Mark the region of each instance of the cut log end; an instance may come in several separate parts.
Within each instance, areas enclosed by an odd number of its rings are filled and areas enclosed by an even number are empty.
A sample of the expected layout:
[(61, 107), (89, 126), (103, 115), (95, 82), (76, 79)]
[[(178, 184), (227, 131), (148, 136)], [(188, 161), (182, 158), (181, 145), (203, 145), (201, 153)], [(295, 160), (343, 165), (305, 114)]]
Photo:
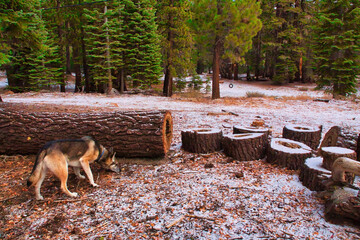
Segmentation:
[(304, 164), (300, 169), (299, 179), (300, 179), (304, 186), (308, 188), (313, 191), (322, 191), (326, 189), (324, 182), (325, 181), (331, 178), (331, 171), (328, 170), (322, 167), (322, 163), (323, 161), (322, 157), (312, 157), (314, 158), (310, 158), (306, 159)]
[(186, 151), (196, 153), (208, 153), (218, 151), (222, 149), (221, 143), (222, 137), (222, 129), (200, 128), (195, 128), (193, 129), (187, 129), (182, 131), (181, 134), (182, 144), (182, 148)]
[(164, 116), (163, 124), (162, 129), (163, 144), (164, 148), (164, 153), (167, 153), (170, 148), (173, 135), (173, 120), (170, 112), (166, 112)]
[(311, 148), (303, 143), (283, 138), (273, 138), (268, 148), (267, 155), (267, 161), (270, 163), (274, 163), (292, 170), (296, 170), (301, 168), (303, 166), (305, 159), (311, 157)]
[(332, 167), (336, 159), (337, 159), (340, 157), (345, 157), (353, 159), (356, 159), (356, 152), (350, 149), (339, 147), (324, 147), (320, 149), (320, 154), (323, 158), (323, 167), (331, 171), (332, 169)]
[(322, 127), (300, 126), (302, 125), (286, 125), (283, 129), (283, 138), (285, 138), (304, 143), (313, 149), (317, 149), (319, 145), (321, 137)]

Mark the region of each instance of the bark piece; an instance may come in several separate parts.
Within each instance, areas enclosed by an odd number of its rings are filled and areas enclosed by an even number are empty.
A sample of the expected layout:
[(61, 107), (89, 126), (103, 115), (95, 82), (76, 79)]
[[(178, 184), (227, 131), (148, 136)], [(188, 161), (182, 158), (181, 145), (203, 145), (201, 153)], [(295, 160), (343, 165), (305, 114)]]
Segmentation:
[(118, 157), (160, 157), (165, 155), (169, 148), (171, 143), (173, 128), (171, 113), (167, 111), (138, 112), (134, 111), (122, 112), (90, 112), (78, 113), (56, 112), (40, 112), (12, 110), (11, 107), (0, 106), (0, 154), (36, 154), (45, 142), (58, 139), (79, 138), (85, 136), (91, 136), (106, 147), (113, 147), (116, 152)]
[(326, 180), (331, 178), (331, 171), (328, 170), (322, 167), (323, 158), (321, 157), (312, 157), (314, 158), (310, 158), (306, 159), (304, 164), (300, 169), (299, 179), (303, 184), (305, 186), (311, 190), (314, 191), (322, 191), (326, 189), (326, 187), (324, 183)]
[(268, 137), (269, 137), (271, 133), (269, 128), (260, 128), (249, 126), (251, 127), (240, 126), (236, 125), (238, 126), (233, 126), (233, 134), (250, 133), (263, 133)]
[(222, 130), (218, 129), (204, 128), (196, 128), (192, 129), (183, 130), (181, 133), (182, 145), (183, 149), (189, 152), (196, 153), (208, 153), (218, 151), (222, 149), (221, 143), (222, 137)]
[(283, 129), (283, 138), (285, 138), (297, 141), (304, 143), (313, 149), (317, 149), (318, 146), (320, 142), (322, 129), (321, 127), (315, 127), (296, 125), (286, 125)]
[(325, 209), (325, 215), (328, 220), (334, 220), (343, 223), (343, 219), (346, 218), (354, 220), (359, 223), (360, 219), (360, 200), (358, 196), (359, 195), (359, 191), (349, 187), (337, 186), (334, 191), (328, 193), (331, 197), (326, 198)]
[(356, 155), (355, 151), (350, 149), (339, 147), (324, 147), (320, 149), (320, 154), (323, 158), (323, 167), (331, 171), (332, 169), (333, 163), (336, 162), (334, 161), (340, 157), (347, 157), (352, 159), (356, 159)]
[(261, 159), (265, 157), (266, 149), (268, 143), (268, 139), (266, 133), (244, 133), (242, 134), (231, 134), (223, 137), (223, 143), (224, 153), (229, 156), (237, 160), (243, 161), (247, 161)]
[(270, 163), (274, 163), (292, 170), (300, 169), (304, 165), (305, 159), (311, 157), (311, 148), (303, 143), (283, 138), (273, 138), (270, 143), (267, 153), (267, 161)]

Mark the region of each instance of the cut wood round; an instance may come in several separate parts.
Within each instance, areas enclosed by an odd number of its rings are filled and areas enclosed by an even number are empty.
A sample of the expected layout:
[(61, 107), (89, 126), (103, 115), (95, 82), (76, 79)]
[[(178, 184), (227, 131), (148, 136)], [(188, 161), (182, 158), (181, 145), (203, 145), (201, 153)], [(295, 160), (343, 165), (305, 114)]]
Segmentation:
[(244, 161), (256, 160), (264, 158), (266, 151), (266, 147), (268, 143), (268, 139), (265, 133), (245, 133), (241, 134), (231, 134), (223, 137), (223, 143), (222, 141), (224, 152), (225, 154), (237, 160)]
[(173, 125), (171, 113), (167, 111), (147, 111), (107, 112), (85, 112), (77, 113), (59, 112), (55, 112), (32, 111), (28, 109), (21, 110), (15, 109), (3, 103), (0, 107), (0, 154), (36, 154), (45, 142), (58, 139), (80, 138), (84, 136), (90, 136), (106, 147), (113, 147), (117, 157), (163, 157), (168, 150), (171, 144)]
[(321, 137), (322, 127), (315, 127), (296, 125), (286, 125), (283, 129), (283, 138), (289, 139), (304, 143), (313, 149), (317, 149), (318, 146), (320, 142)]
[(328, 170), (322, 167), (323, 158), (321, 157), (312, 157), (314, 158), (310, 158), (306, 159), (304, 164), (300, 169), (299, 179), (303, 184), (305, 186), (311, 190), (314, 191), (322, 191), (326, 189), (326, 187), (323, 182), (331, 178), (331, 171)]
[(341, 130), (339, 126), (333, 126), (327, 131), (324, 137), (321, 142), (319, 149), (319, 150), (323, 147), (336, 146), (340, 132)]
[(339, 147), (324, 147), (320, 149), (320, 154), (323, 158), (323, 167), (331, 171), (332, 169), (333, 164), (336, 159), (340, 157), (347, 157), (352, 159), (356, 159), (356, 152), (353, 150), (345, 148)]
[(268, 138), (270, 135), (270, 130), (267, 128), (260, 128), (249, 126), (251, 127), (240, 126), (236, 125), (238, 126), (233, 126), (233, 134), (251, 133), (264, 133)]
[(183, 130), (181, 133), (182, 144), (182, 148), (186, 151), (194, 153), (209, 153), (219, 151), (222, 149), (221, 143), (222, 137), (222, 129), (200, 128), (196, 128), (192, 129)]
[(305, 159), (311, 157), (311, 148), (303, 143), (283, 138), (272, 138), (267, 151), (267, 161), (270, 163), (274, 163), (292, 170), (296, 170), (301, 168), (303, 166)]

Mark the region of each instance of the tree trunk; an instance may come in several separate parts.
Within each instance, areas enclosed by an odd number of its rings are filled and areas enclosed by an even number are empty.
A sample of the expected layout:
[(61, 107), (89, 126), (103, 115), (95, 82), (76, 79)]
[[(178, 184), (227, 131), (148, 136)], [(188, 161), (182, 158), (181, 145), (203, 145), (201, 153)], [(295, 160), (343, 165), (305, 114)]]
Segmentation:
[(286, 125), (283, 129), (283, 138), (285, 138), (304, 143), (313, 149), (317, 149), (318, 146), (320, 142), (321, 138), (322, 127), (312, 127), (306, 126), (290, 125)]
[(80, 92), (82, 91), (81, 76), (81, 69), (79, 55), (79, 46), (74, 46), (73, 49), (74, 68), (75, 74), (75, 92)]
[(173, 125), (172, 120), (171, 113), (167, 111), (158, 111), (144, 112), (140, 111), (118, 112), (92, 112), (86, 111), (74, 113), (69, 113), (67, 108), (61, 112), (45, 112), (37, 109), (37, 106), (32, 106), (8, 104), (2, 104), (0, 107), (0, 154), (36, 154), (45, 142), (58, 139), (79, 138), (83, 136), (91, 136), (102, 144), (107, 147), (113, 147), (116, 152), (118, 157), (163, 157), (169, 148), (171, 143)]
[(238, 63), (235, 63), (234, 66), (234, 80), (239, 80), (238, 73), (239, 68)]
[(331, 171), (332, 169), (333, 164), (337, 158), (338, 159), (340, 157), (345, 157), (353, 159), (356, 159), (356, 152), (350, 149), (338, 147), (324, 147), (320, 149), (320, 154), (323, 158), (323, 167)]
[(312, 157), (314, 158), (310, 158), (306, 159), (304, 164), (300, 169), (299, 179), (303, 184), (305, 186), (312, 191), (322, 191), (326, 189), (326, 187), (324, 183), (325, 181), (331, 178), (331, 171), (327, 170), (321, 166), (323, 161), (322, 157)]
[(90, 82), (89, 69), (87, 63), (86, 49), (85, 40), (84, 41), (85, 35), (84, 30), (82, 24), (83, 19), (81, 14), (80, 18), (81, 22), (81, 40), (82, 58), (83, 67), (85, 82), (85, 92), (89, 93), (90, 91)]
[(222, 131), (219, 129), (210, 129), (196, 128), (194, 129), (188, 129), (181, 132), (182, 145), (183, 149), (189, 152), (198, 153), (208, 153), (217, 151), (221, 150)]
[[(173, 93), (172, 91), (173, 83), (173, 78), (172, 74), (171, 69), (173, 62), (173, 29), (172, 31), (173, 25), (173, 17), (175, 17), (171, 14), (169, 15), (168, 24), (170, 25), (168, 30), (167, 41), (169, 45), (167, 51), (167, 59), (165, 60), (166, 64), (165, 69), (165, 73), (163, 91), (164, 96), (169, 97), (171, 97)], [(173, 8), (173, 0), (171, 0), (169, 4), (171, 8), (172, 6)]]
[(268, 148), (267, 155), (267, 161), (270, 163), (274, 163), (292, 170), (296, 170), (301, 168), (304, 165), (305, 159), (311, 157), (311, 148), (304, 144), (300, 142), (295, 141), (283, 138), (273, 138)]
[[(110, 40), (108, 27), (106, 27), (106, 57), (107, 67), (108, 81), (107, 86), (105, 92), (108, 94), (112, 94), (113, 83), (112, 82), (111, 64), (110, 47)], [(107, 4), (105, 1), (104, 12), (104, 16), (105, 16), (104, 20), (104, 24), (107, 25), (108, 20), (107, 15)]]
[(268, 140), (267, 136), (263, 133), (244, 133), (242, 134), (237, 134), (224, 136), (222, 144), (224, 149), (224, 153), (229, 156), (237, 160), (244, 161), (248, 161), (261, 159), (265, 157), (266, 149), (268, 144)]
[[(356, 151), (357, 157), (357, 161), (360, 161), (360, 133), (357, 140), (357, 146)], [(0, 99), (2, 102), (1, 98), (0, 96)]]
[(213, 68), (212, 87), (212, 99), (216, 99), (220, 98), (219, 76), (220, 70), (220, 53), (221, 49), (220, 38), (217, 36), (216, 35), (215, 42), (213, 58)]
[[(57, 0), (57, 4), (58, 22), (59, 22), (57, 26), (59, 42), (59, 50), (60, 48), (59, 54), (62, 59), (64, 58), (63, 47), (63, 36), (62, 23), (60, 9), (61, 5), (60, 7), (61, 1), (59, 0)], [(66, 81), (65, 80), (65, 76), (63, 73), (60, 80), (60, 90), (61, 92), (65, 92)], [(61, 67), (63, 67), (62, 65)]]

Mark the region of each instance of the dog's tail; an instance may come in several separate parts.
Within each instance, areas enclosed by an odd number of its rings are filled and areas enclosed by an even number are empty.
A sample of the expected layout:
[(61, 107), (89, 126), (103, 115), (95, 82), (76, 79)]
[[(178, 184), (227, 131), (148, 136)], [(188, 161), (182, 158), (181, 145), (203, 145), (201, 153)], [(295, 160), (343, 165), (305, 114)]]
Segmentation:
[(27, 186), (29, 187), (31, 186), (39, 180), (42, 167), (43, 167), (44, 161), (43, 161), (47, 153), (47, 149), (46, 148), (42, 148), (37, 155), (32, 171), (27, 181)]

